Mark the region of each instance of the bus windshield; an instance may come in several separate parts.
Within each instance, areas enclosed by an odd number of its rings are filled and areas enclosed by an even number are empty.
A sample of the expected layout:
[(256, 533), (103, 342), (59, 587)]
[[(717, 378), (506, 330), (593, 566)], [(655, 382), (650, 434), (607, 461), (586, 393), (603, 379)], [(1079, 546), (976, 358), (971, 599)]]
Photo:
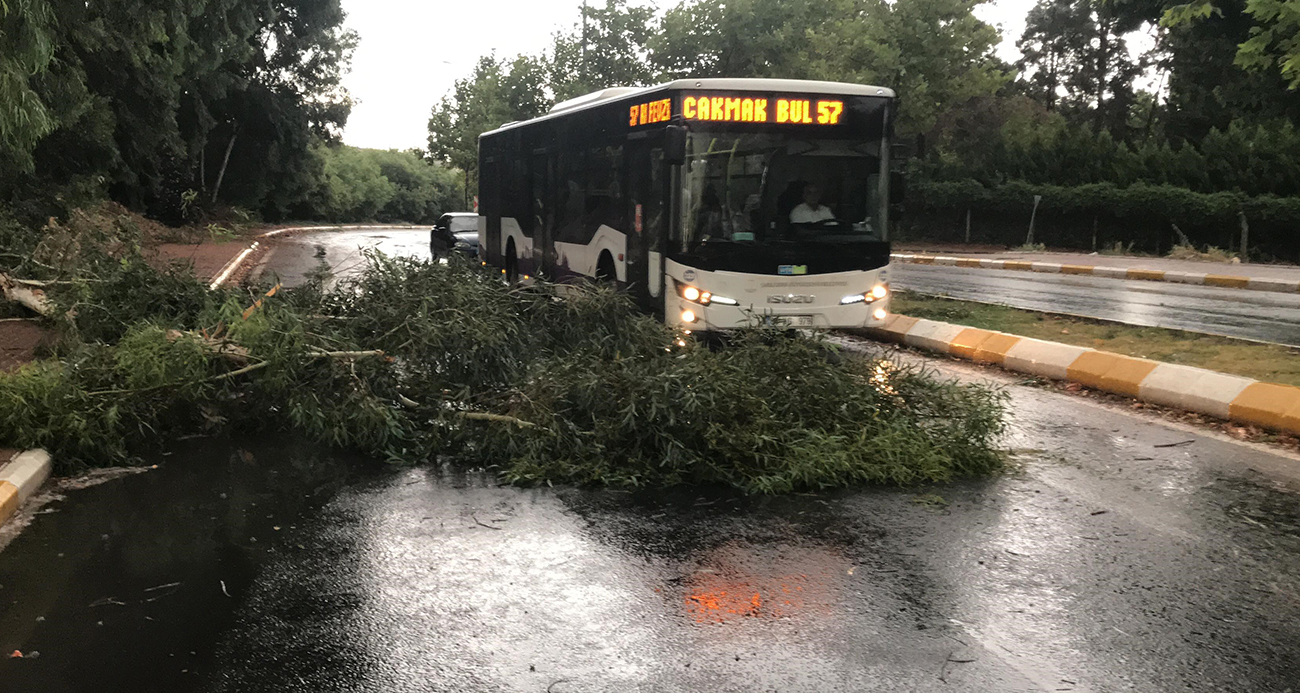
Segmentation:
[(682, 251), (690, 252), (704, 244), (729, 243), (768, 245), (797, 242), (844, 243), (886, 239), (881, 225), (880, 166), (880, 141), (814, 139), (777, 133), (757, 134), (698, 132), (690, 134), (683, 189)]

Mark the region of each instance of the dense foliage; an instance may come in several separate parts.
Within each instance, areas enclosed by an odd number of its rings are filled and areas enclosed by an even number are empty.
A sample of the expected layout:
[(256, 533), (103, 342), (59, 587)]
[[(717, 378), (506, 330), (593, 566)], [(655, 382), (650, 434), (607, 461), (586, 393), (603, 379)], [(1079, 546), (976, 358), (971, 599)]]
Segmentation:
[(271, 295), (179, 285), (180, 275), (154, 272), (131, 247), (125, 223), (78, 249), (81, 267), (98, 269), (94, 281), (77, 281), (54, 292), (67, 335), (58, 356), (0, 375), (0, 438), (21, 446), (45, 446), (62, 465), (118, 463), (147, 448), (185, 434), (277, 430), (410, 463), (448, 459), (497, 468), (507, 480), (524, 483), (569, 482), (645, 486), (716, 482), (763, 494), (862, 483), (912, 484), (990, 472), (1001, 465), (995, 446), (1002, 427), (1002, 396), (984, 387), (954, 384), (876, 356), (839, 351), (822, 341), (768, 329), (741, 333), (725, 348), (711, 350), (636, 310), (625, 295), (605, 286), (513, 287), (476, 264), (453, 259), (449, 264), (372, 256), (367, 270), (327, 291), (318, 284)]
[(373, 221), (384, 222), (432, 223), (441, 213), (461, 209), (464, 204), (464, 184), (457, 172), (429, 162), (413, 152), (370, 150), (338, 145), (318, 147), (312, 154), (321, 159), (322, 169), (317, 186), (306, 199), (303, 211), (296, 217), (337, 222)]
[[(170, 3), (117, 2), (89, 3), (64, 0), (13, 0), (0, 4), (0, 201), (32, 227), (106, 196), (170, 224), (190, 223), (234, 205), (273, 219), (298, 218), (423, 220), (464, 202), (450, 190), (455, 175), (409, 155), (349, 152), (336, 144), (352, 104), (340, 84), (357, 38), (344, 28), (340, 0), (182, 0)], [(357, 160), (380, 166), (393, 190), (385, 193), (381, 176), (359, 171)], [(340, 185), (358, 185), (357, 191), (341, 191)]]

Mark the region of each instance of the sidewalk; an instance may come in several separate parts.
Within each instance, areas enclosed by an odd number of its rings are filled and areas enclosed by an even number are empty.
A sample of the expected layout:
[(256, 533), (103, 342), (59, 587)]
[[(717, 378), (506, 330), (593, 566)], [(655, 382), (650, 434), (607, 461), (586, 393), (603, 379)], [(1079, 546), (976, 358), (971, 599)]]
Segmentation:
[(156, 258), (163, 261), (179, 261), (190, 264), (196, 277), (209, 282), (220, 273), (223, 268), (248, 247), (254, 238), (239, 238), (223, 242), (206, 240), (197, 244), (162, 244), (153, 249), (150, 255), (151, 259)]
[[(2, 320), (0, 324), (0, 371), (8, 371), (33, 360), (37, 351), (42, 347), (50, 343), (53, 338), (53, 332), (35, 321), (23, 320)], [(0, 464), (6, 461), (3, 457), (4, 451), (0, 449)]]
[(1160, 272), (1238, 276), (1250, 279), (1300, 282), (1300, 266), (1244, 263), (1201, 262), (1158, 257), (1116, 256), (1086, 253), (1044, 252), (1023, 252), (991, 249), (987, 246), (964, 247), (960, 244), (899, 243), (894, 248), (894, 254), (935, 256), (1074, 265), (1150, 270)]

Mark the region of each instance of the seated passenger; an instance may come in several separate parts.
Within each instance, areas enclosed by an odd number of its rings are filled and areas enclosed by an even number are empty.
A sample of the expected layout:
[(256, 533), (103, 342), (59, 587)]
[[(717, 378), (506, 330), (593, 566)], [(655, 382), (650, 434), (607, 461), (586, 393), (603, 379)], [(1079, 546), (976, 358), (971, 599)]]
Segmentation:
[(796, 206), (790, 213), (790, 222), (794, 224), (811, 224), (835, 219), (834, 213), (827, 207), (820, 204), (820, 190), (815, 184), (809, 183), (803, 188), (803, 202)]

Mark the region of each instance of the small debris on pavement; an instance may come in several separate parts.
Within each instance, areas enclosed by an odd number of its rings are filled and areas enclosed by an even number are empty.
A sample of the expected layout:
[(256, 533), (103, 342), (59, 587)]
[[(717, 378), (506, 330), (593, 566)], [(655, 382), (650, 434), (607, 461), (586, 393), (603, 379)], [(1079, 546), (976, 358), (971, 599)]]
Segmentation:
[(1153, 445), (1153, 447), (1158, 448), (1167, 448), (1178, 447), (1188, 445), (1193, 443), (1196, 441), (1193, 439), (1187, 439), (1189, 440), (1180, 441), (1172, 443), (1158, 444)]
[(24, 657), (22, 652), (18, 650), (14, 650), (12, 654), (11, 653), (10, 658), (20, 658)]

